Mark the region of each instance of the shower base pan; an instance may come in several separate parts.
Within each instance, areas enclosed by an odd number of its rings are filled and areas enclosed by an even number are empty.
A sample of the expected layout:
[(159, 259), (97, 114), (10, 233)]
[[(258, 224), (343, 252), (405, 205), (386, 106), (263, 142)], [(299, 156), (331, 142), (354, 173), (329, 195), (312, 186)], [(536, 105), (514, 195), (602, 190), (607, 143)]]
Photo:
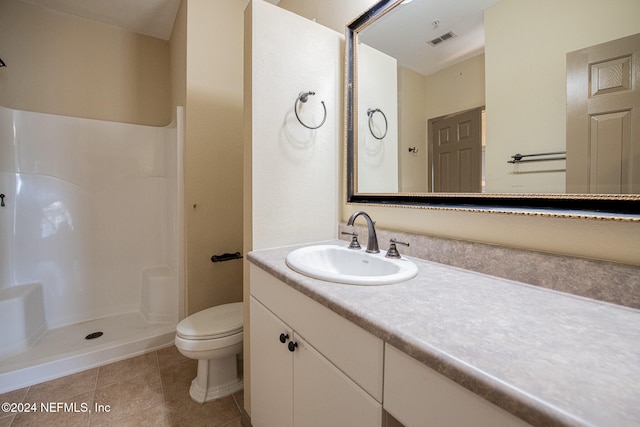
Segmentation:
[[(3, 393), (121, 360), (170, 346), (174, 341), (176, 324), (172, 322), (148, 322), (140, 312), (134, 312), (70, 325), (48, 331), (33, 345), (19, 353), (0, 359), (0, 393)], [(96, 333), (103, 332), (100, 336), (90, 339), (86, 337)]]

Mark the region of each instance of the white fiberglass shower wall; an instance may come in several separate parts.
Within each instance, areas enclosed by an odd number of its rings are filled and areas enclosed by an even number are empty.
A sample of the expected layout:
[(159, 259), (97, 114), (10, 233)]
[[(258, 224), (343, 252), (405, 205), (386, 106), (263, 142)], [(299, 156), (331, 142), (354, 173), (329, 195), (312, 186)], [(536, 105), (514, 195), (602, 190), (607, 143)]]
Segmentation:
[[(51, 351), (74, 357), (93, 348), (109, 349), (108, 355), (86, 359), (84, 365), (91, 365), (128, 356), (112, 349), (116, 346), (149, 335), (152, 340), (130, 348), (135, 352), (171, 343), (181, 301), (179, 241), (180, 153), (179, 129), (175, 126), (155, 127), (77, 118), (13, 110), (0, 106), (0, 193), (4, 194), (4, 206), (0, 207), (0, 341), (4, 344), (0, 350), (0, 376), (25, 367), (25, 359), (53, 361)], [(120, 321), (123, 329), (135, 329), (135, 337), (128, 340), (117, 333), (118, 339), (107, 336), (89, 344), (83, 336), (69, 337), (67, 333), (60, 335), (69, 341), (62, 350), (32, 349), (46, 340), (48, 334), (87, 323), (87, 328), (101, 328), (96, 319), (113, 319), (119, 316), (135, 316), (137, 324), (130, 320)], [(88, 367), (71, 363), (57, 369), (72, 371)], [(33, 381), (55, 376), (46, 372)], [(182, 109), (178, 108), (178, 126)]]

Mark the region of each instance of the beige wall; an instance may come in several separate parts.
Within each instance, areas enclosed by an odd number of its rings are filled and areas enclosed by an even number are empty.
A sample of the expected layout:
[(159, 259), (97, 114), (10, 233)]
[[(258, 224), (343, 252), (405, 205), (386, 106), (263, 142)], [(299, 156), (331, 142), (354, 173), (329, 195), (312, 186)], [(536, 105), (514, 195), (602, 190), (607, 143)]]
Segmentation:
[(175, 111), (175, 106), (185, 106), (186, 102), (186, 79), (187, 57), (187, 1), (183, 0), (180, 4), (174, 23), (169, 43), (171, 71), (171, 99), (172, 111)]
[(0, 53), (7, 66), (0, 71), (0, 104), (15, 109), (113, 121), (162, 126), (167, 125), (171, 119), (170, 88), (169, 42), (133, 33), (114, 27), (14, 0), (1, 0), (0, 5)]
[[(398, 87), (399, 97), (398, 101), (399, 115), (398, 159), (399, 165), (399, 188), (401, 192), (427, 192), (427, 162), (428, 158), (427, 139), (427, 125), (425, 109), (425, 96), (426, 92), (424, 76), (414, 71), (404, 67), (398, 67)], [(415, 148), (418, 152), (410, 152), (408, 148)]]
[[(464, 212), (453, 211), (354, 205), (343, 204), (342, 218), (345, 222), (353, 211), (363, 209), (368, 212), (381, 228), (508, 246), (545, 252), (640, 265), (640, 223), (570, 218), (555, 218), (532, 215), (528, 216), (508, 214)], [(380, 242), (380, 247), (386, 249), (389, 242)]]
[(479, 55), (425, 77), (425, 110), (426, 118), (430, 119), (483, 106), (485, 102), (485, 70), (484, 55)]
[(209, 260), (212, 255), (242, 250), (242, 181), (243, 53), (243, 13), (246, 2), (235, 0), (184, 0), (186, 4), (186, 138), (184, 164), (187, 273), (187, 315), (215, 305), (242, 300), (242, 261), (213, 263)]

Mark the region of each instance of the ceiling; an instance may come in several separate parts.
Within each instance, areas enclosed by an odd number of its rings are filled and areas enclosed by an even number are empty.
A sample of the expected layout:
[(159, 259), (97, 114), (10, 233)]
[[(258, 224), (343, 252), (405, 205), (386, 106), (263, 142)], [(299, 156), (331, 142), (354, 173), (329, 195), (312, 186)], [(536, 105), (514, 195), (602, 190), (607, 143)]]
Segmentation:
[[(500, 0), (414, 0), (409, 3), (400, 5), (360, 33), (359, 40), (364, 43), (396, 58), (399, 64), (425, 75), (427, 75), (484, 52), (484, 10)], [(444, 34), (452, 30), (457, 36), (433, 47), (427, 42)]]

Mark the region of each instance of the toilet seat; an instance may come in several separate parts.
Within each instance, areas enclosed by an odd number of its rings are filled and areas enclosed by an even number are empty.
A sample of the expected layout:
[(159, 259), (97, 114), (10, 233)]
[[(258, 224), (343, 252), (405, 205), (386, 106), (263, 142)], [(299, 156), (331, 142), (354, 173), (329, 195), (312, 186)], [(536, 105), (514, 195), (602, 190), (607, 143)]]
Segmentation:
[(194, 359), (198, 362), (197, 374), (191, 383), (189, 394), (194, 401), (202, 403), (224, 397), (243, 389), (242, 370), (240, 366), (243, 349), (243, 303), (230, 303), (206, 309), (191, 315), (179, 322), (176, 328), (175, 345), (179, 352), (187, 358)]
[(236, 334), (241, 333), (243, 329), (243, 315), (242, 302), (231, 303), (213, 307), (203, 310), (191, 315), (179, 322), (176, 329), (178, 337), (188, 340), (208, 340), (226, 337)]

